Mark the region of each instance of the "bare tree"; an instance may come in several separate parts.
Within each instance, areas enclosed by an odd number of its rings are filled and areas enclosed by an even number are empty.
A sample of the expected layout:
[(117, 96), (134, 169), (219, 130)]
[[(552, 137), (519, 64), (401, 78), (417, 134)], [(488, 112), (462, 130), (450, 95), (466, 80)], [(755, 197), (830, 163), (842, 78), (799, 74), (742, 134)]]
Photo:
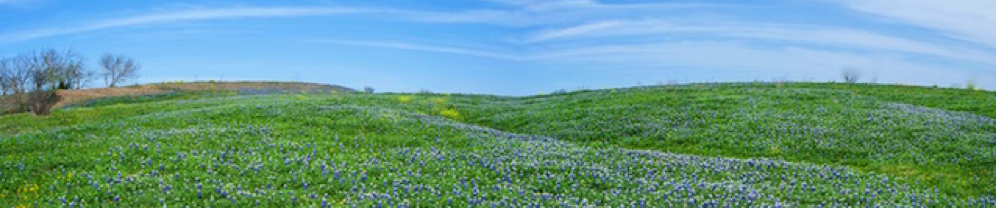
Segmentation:
[(47, 50), (42, 52), (29, 55), (30, 67), (27, 74), (29, 83), (26, 90), (28, 105), (28, 110), (37, 115), (48, 115), (50, 110), (59, 99), (56, 93), (57, 89), (79, 89), (84, 87), (92, 78), (92, 73), (85, 70), (83, 66), (83, 57), (69, 50), (65, 51)]
[(0, 115), (14, 109), (16, 107), (16, 103), (13, 103), (13, 93), (11, 92), (10, 77), (10, 70), (11, 66), (10, 59), (5, 57), (6, 58), (0, 59)]
[(115, 87), (125, 81), (137, 78), (139, 69), (142, 67), (131, 58), (121, 55), (112, 55), (108, 54), (101, 57), (100, 64), (103, 69), (103, 74), (105, 82), (111, 88)]
[(83, 69), (83, 57), (71, 51), (46, 50), (38, 53), (24, 53), (13, 57), (3, 58), (0, 62), (0, 88), (3, 92), (6, 109), (16, 112), (30, 111), (37, 115), (49, 115), (50, 110), (59, 99), (56, 90), (61, 89), (77, 89), (85, 87), (92, 78), (93, 73)]
[(24, 86), (27, 82), (27, 73), (30, 69), (30, 63), (27, 62), (27, 57), (23, 55), (4, 58), (0, 61), (0, 87), (3, 91), (3, 95), (10, 95), (20, 93), (26, 88)]
[[(93, 73), (86, 70), (83, 65), (83, 57), (76, 53), (70, 50), (62, 51), (58, 51), (53, 49), (49, 49), (37, 54), (33, 55), (33, 63), (38, 70), (46, 71), (47, 75), (48, 81), (56, 84), (55, 89), (80, 89), (86, 86), (93, 78)], [(35, 74), (30, 75), (35, 77)]]
[(25, 53), (17, 56), (3, 58), (0, 62), (0, 88), (2, 88), (4, 97), (0, 101), (9, 108), (2, 110), (8, 110), (16, 112), (22, 112), (28, 110), (28, 103), (25, 93), (28, 89), (29, 75), (34, 66), (31, 62), (31, 57)]
[(4, 59), (0, 59), (0, 96), (6, 97), (8, 95), (13, 93), (10, 93), (9, 78), (8, 79), (10, 72), (10, 62), (8, 58), (2, 58)]
[(847, 68), (849, 69), (843, 69), (842, 76), (843, 78), (846, 83), (855, 83), (858, 81), (860, 74), (859, 70)]

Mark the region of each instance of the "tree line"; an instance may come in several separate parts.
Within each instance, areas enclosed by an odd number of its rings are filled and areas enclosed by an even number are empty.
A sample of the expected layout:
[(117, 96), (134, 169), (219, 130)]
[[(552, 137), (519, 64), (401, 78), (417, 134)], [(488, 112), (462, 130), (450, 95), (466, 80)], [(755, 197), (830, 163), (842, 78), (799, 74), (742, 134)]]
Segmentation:
[(0, 59), (0, 102), (1, 106), (8, 106), (8, 109), (0, 109), (0, 111), (17, 112), (31, 112), (37, 115), (48, 115), (51, 109), (59, 99), (56, 90), (84, 89), (94, 80), (102, 76), (106, 85), (113, 88), (123, 83), (138, 77), (138, 70), (142, 67), (133, 59), (124, 55), (106, 54), (99, 61), (99, 70), (90, 70), (85, 64), (85, 58), (72, 50), (61, 50), (49, 49), (36, 52), (27, 52)]

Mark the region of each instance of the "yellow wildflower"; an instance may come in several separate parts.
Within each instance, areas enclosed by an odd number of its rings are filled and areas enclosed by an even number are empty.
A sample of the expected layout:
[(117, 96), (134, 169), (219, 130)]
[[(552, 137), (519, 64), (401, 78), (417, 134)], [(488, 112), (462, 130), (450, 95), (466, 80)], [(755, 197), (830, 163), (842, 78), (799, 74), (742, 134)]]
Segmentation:
[(452, 109), (446, 109), (441, 111), (440, 113), (441, 115), (451, 119), (459, 119), (460, 117), (460, 116), (459, 112), (454, 109), (450, 108)]
[(399, 102), (406, 103), (410, 101), (411, 101), (411, 97), (409, 96), (400, 96), (397, 98)]

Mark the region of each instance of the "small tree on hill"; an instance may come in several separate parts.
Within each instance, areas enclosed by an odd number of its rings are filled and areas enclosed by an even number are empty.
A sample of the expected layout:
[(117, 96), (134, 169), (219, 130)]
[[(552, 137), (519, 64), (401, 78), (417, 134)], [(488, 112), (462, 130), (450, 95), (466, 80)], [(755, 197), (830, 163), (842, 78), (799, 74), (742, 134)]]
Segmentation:
[(969, 90), (978, 90), (980, 89), (975, 80), (976, 79), (970, 79), (966, 81), (965, 88)]
[(65, 51), (48, 50), (43, 52), (29, 55), (30, 65), (27, 73), (29, 85), (27, 92), (28, 109), (36, 115), (48, 115), (50, 110), (59, 99), (56, 93), (57, 89), (78, 89), (83, 88), (92, 77), (93, 73), (85, 70), (83, 66), (83, 57), (69, 50)]
[(5, 59), (0, 59), (0, 96), (4, 96), (4, 97), (10, 94), (12, 94), (10, 91), (9, 80), (10, 80), (9, 76), (10, 72), (10, 64), (7, 58), (3, 58)]
[(0, 59), (0, 88), (5, 96), (2, 100), (7, 111), (18, 112), (30, 111), (37, 115), (48, 115), (50, 110), (59, 99), (55, 90), (64, 89), (79, 89), (85, 87), (94, 74), (84, 69), (82, 57), (70, 50), (60, 51), (50, 49), (36, 53), (23, 53), (16, 56)]
[(42, 70), (48, 73), (49, 82), (56, 84), (55, 89), (82, 89), (93, 79), (93, 73), (85, 69), (83, 63), (83, 57), (76, 53), (70, 50), (62, 51), (58, 51), (53, 49), (49, 49), (37, 54), (33, 55), (33, 63), (38, 70)]
[(857, 83), (859, 78), (860, 74), (857, 70), (853, 69), (846, 69), (842, 72), (842, 76), (845, 82), (848, 83)]
[(11, 96), (14, 94), (11, 92), (10, 79), (10, 64), (8, 58), (0, 59), (0, 114), (5, 113), (13, 107), (12, 103), (10, 103), (11, 98), (7, 96)]
[(108, 87), (113, 88), (120, 84), (129, 80), (137, 78), (139, 69), (142, 67), (131, 58), (120, 55), (113, 55), (107, 54), (102, 57), (100, 61), (100, 65), (103, 69), (104, 80)]
[(2, 88), (3, 96), (0, 101), (5, 108), (0, 110), (1, 111), (9, 110), (15, 112), (22, 112), (28, 110), (28, 103), (25, 93), (28, 89), (28, 85), (30, 80), (30, 73), (33, 69), (33, 65), (30, 56), (26, 54), (22, 54), (16, 56), (3, 58), (0, 62), (0, 88)]

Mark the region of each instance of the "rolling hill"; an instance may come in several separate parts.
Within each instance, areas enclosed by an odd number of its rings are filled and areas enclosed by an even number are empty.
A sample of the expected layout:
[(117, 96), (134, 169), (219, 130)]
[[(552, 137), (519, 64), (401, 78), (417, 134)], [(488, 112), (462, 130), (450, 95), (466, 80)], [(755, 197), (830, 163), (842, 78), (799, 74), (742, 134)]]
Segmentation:
[(0, 117), (0, 206), (231, 206), (354, 206), (427, 207), (614, 206), (663, 207), (678, 206), (731, 207), (752, 206), (996, 206), (996, 99), (996, 92), (902, 86), (818, 83), (717, 83), (604, 89), (521, 97), (445, 94), (366, 94), (343, 90), (272, 90), (268, 87), (251, 89), (236, 87), (207, 91), (190, 90), (145, 96), (91, 100), (56, 111), (50, 116), (9, 115)]

